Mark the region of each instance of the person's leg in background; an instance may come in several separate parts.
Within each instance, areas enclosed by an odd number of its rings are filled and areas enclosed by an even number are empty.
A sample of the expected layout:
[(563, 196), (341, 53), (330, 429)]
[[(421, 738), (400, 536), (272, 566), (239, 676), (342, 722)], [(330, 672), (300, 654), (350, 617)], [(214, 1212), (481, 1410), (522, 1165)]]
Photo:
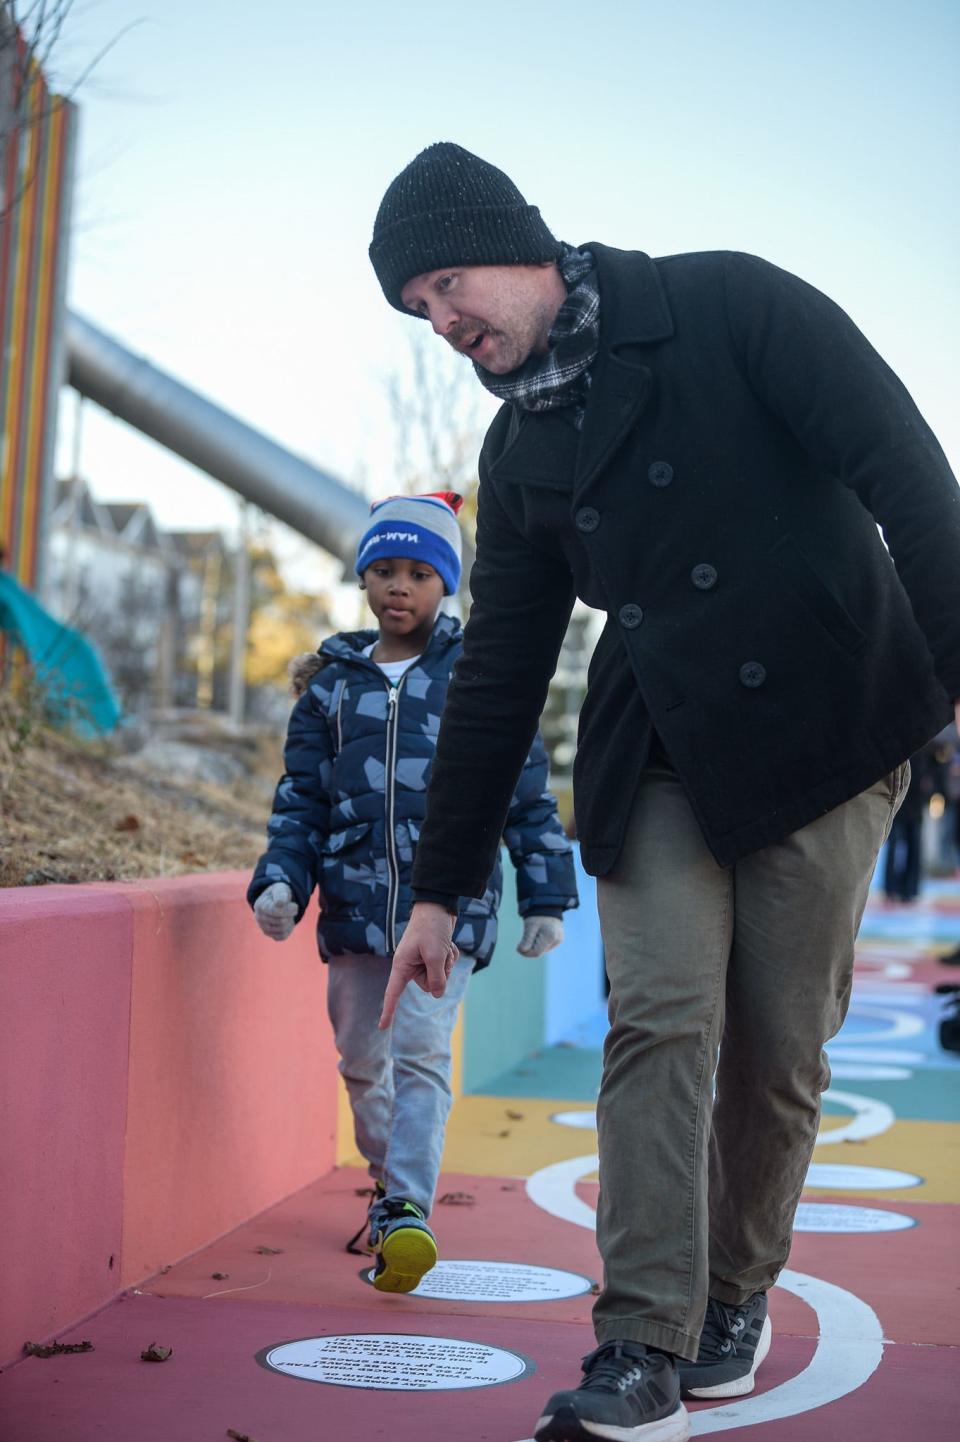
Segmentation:
[(444, 996), (438, 1000), (410, 984), (401, 998), (391, 1029), (381, 1032), (378, 1025), (391, 964), (390, 957), (352, 956), (332, 959), (329, 964), (328, 1007), (341, 1060), (340, 1067), (350, 1096), (358, 1148), (369, 1164), (376, 1190), (368, 1215), (369, 1247), (376, 1257), (374, 1287), (385, 1292), (412, 1291), (437, 1259), (436, 1241), (426, 1219), (432, 1207), (443, 1147), (444, 1131), (451, 1104), (452, 1034), (474, 963), (472, 958), (460, 957), (453, 967)]
[[(371, 1214), (371, 1244), (377, 1259), (373, 1286), (385, 1292), (412, 1292), (437, 1261), (437, 1240), (427, 1221), (432, 1208), (442, 1156), (446, 1122), (452, 1102), (452, 1039), (459, 1009), (473, 969), (473, 958), (461, 956), (453, 966), (443, 998), (436, 998), (410, 983), (402, 995), (389, 1034), (392, 1102), (383, 1174), (384, 1197), (374, 1203)], [(382, 1006), (383, 989), (377, 1005)]]
[(432, 1209), (444, 1143), (445, 1128), (451, 1106), (452, 1038), (460, 1007), (474, 967), (473, 958), (461, 955), (452, 969), (443, 998), (438, 999), (410, 984), (401, 998), (389, 1037), (393, 1084), (393, 1106), (384, 1170), (386, 1193), (415, 1203), (427, 1217)]
[(375, 1183), (383, 1180), (393, 1100), (393, 1077), (390, 1062), (390, 1035), (378, 1030), (379, 1011), (390, 970), (390, 959), (385, 957), (351, 955), (332, 957), (327, 964), (327, 1006), (340, 1059), (339, 1066), (350, 1098), (357, 1148), (368, 1164), (370, 1174)]

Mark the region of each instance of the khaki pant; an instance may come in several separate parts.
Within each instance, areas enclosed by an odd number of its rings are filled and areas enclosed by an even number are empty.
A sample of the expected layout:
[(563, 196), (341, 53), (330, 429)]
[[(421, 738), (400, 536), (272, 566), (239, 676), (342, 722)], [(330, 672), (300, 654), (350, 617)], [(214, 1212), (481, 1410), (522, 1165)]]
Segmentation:
[(910, 778), (906, 763), (882, 782), (776, 844), (723, 869), (712, 859), (676, 773), (653, 765), (643, 773), (619, 865), (598, 883), (598, 902), (611, 994), (598, 1113), (600, 1180), (597, 1232), (606, 1280), (593, 1312), (598, 1341), (627, 1338), (695, 1358), (708, 1294), (732, 1304), (773, 1285), (788, 1256), (794, 1217), (818, 1131), (821, 1093), (830, 1082), (823, 1045), (841, 1026), (851, 992), (854, 944), (875, 863)]

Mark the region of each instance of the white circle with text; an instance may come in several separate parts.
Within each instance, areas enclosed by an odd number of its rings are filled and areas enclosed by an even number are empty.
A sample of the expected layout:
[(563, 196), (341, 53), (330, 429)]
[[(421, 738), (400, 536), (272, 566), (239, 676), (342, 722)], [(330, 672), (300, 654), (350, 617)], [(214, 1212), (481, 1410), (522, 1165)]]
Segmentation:
[(924, 1179), (918, 1175), (889, 1168), (852, 1164), (811, 1163), (805, 1181), (805, 1188), (831, 1190), (896, 1190), (915, 1187), (923, 1185)]
[(371, 1334), (347, 1334), (299, 1339), (271, 1346), (257, 1354), (257, 1360), (269, 1370), (311, 1382), (367, 1390), (412, 1391), (439, 1391), (482, 1388), (515, 1381), (536, 1370), (531, 1360), (504, 1349), (461, 1339), (398, 1333)]
[(910, 1229), (918, 1224), (916, 1220), (908, 1215), (886, 1209), (833, 1203), (802, 1202), (797, 1209), (794, 1225), (795, 1232), (830, 1234), (869, 1234)]
[[(571, 1298), (590, 1292), (593, 1285), (592, 1279), (566, 1270), (509, 1262), (470, 1260), (439, 1261), (410, 1295), (437, 1300), (501, 1303), (539, 1303)], [(373, 1281), (374, 1271), (365, 1273), (367, 1281)]]

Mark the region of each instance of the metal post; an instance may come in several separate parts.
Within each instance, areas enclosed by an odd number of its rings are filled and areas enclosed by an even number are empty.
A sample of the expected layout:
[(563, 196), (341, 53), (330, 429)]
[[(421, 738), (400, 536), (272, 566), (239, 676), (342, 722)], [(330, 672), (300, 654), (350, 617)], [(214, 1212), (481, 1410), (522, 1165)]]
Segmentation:
[(239, 726), (243, 724), (245, 709), (245, 674), (246, 646), (250, 607), (250, 579), (248, 505), (242, 500), (239, 505), (239, 537), (235, 555), (229, 698), (229, 713), (232, 721)]

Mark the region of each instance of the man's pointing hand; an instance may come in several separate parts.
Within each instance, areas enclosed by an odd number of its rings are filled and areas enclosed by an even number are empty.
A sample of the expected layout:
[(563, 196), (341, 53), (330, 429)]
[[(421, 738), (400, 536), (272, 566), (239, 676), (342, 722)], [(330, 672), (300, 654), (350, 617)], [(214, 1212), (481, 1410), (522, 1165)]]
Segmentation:
[(392, 1021), (401, 995), (410, 981), (437, 998), (443, 996), (452, 967), (460, 954), (452, 939), (456, 918), (439, 905), (423, 902), (414, 905), (405, 933), (395, 953), (386, 991), (379, 1026), (381, 1030), (387, 1029)]

